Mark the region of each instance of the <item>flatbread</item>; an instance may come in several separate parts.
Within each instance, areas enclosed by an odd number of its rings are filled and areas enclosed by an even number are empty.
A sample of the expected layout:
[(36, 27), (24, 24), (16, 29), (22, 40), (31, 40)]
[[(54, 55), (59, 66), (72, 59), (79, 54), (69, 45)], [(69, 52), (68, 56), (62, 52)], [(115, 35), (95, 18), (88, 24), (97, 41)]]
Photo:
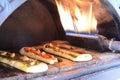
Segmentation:
[(24, 47), (20, 49), (20, 53), (23, 55), (25, 55), (32, 58), (37, 59), (50, 64), (55, 64), (53, 63), (58, 62), (57, 58), (54, 56), (43, 51), (40, 51), (40, 50), (33, 47)]
[(73, 61), (88, 61), (92, 59), (92, 55), (91, 54), (81, 53), (73, 52), (69, 50), (63, 49), (59, 47), (54, 45), (55, 44), (50, 43), (46, 43), (45, 45), (44, 43), (43, 50), (52, 54), (56, 55), (69, 59)]
[(28, 73), (35, 73), (44, 72), (48, 70), (48, 65), (44, 63), (33, 59), (26, 56), (21, 55), (13, 53), (12, 53), (5, 51), (0, 51), (0, 62), (8, 65), (9, 66), (13, 67)]

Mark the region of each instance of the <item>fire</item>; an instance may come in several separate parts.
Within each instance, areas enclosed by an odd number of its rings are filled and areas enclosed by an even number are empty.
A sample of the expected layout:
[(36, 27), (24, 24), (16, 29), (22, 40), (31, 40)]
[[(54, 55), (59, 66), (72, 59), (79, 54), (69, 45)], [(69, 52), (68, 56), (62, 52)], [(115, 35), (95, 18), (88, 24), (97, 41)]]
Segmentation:
[(93, 15), (92, 2), (87, 0), (82, 1), (84, 0), (56, 0), (56, 2), (58, 9), (60, 17), (60, 19), (64, 29), (66, 30), (64, 31), (69, 31), (82, 32), (82, 33), (84, 32), (87, 33), (85, 32), (89, 33), (97, 31), (96, 27), (97, 25), (97, 20), (95, 18), (94, 13)]

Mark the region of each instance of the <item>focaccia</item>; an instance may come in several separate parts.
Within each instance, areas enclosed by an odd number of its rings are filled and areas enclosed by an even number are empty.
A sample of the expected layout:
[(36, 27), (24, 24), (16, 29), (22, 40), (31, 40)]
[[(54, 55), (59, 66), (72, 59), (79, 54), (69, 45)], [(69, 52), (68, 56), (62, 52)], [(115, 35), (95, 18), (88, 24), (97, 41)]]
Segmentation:
[(48, 65), (44, 63), (33, 59), (26, 56), (25, 56), (18, 54), (12, 53), (5, 51), (0, 51), (0, 62), (12, 67), (16, 68), (25, 72), (31, 73), (35, 73), (47, 71), (48, 69)]
[(91, 54), (81, 53), (73, 52), (69, 50), (63, 49), (59, 47), (54, 45), (55, 44), (50, 43), (46, 43), (45, 45), (44, 43), (43, 50), (52, 54), (54, 54), (65, 58), (69, 59), (73, 61), (88, 61), (92, 59), (92, 55)]
[(40, 51), (40, 50), (33, 47), (24, 47), (20, 49), (20, 53), (23, 55), (29, 56), (29, 57), (43, 61), (50, 64), (55, 64), (53, 63), (58, 62), (57, 58), (52, 55), (47, 53), (43, 51)]

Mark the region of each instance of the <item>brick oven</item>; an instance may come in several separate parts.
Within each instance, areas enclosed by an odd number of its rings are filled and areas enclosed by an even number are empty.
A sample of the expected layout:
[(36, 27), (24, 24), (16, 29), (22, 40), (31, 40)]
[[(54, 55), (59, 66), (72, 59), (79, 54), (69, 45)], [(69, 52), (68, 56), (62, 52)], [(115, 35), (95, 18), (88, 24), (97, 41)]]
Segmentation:
[[(71, 45), (72, 46), (79, 47), (79, 49), (84, 51), (86, 53), (90, 53), (93, 57), (93, 59), (89, 61), (77, 62), (71, 61), (65, 58), (57, 56), (55, 56), (59, 58), (59, 62), (52, 65), (48, 64), (49, 68), (48, 71), (41, 73), (32, 74), (23, 72), (17, 69), (0, 65), (0, 80), (43, 80), (41, 79), (48, 80), (69, 80), (67, 79), (74, 80), (94, 80), (91, 78), (92, 79), (88, 79), (95, 74), (96, 76), (103, 71), (106, 72), (110, 69), (110, 70), (117, 69), (120, 65), (120, 54), (119, 56), (120, 50), (120, 4), (118, 0), (1, 0), (0, 3), (0, 50), (12, 52), (19, 54), (20, 47), (21, 48), (25, 46), (34, 46), (38, 47), (42, 44), (47, 42), (56, 41), (65, 41)], [(85, 31), (87, 30), (82, 28), (86, 26), (86, 25), (90, 27), (89, 31), (87, 32)], [(91, 30), (92, 25), (94, 28)], [(97, 21), (94, 24), (93, 21)], [(77, 11), (74, 10), (78, 10), (78, 14)], [(81, 21), (81, 23), (77, 22)], [(63, 10), (63, 13), (59, 13), (62, 12)]]

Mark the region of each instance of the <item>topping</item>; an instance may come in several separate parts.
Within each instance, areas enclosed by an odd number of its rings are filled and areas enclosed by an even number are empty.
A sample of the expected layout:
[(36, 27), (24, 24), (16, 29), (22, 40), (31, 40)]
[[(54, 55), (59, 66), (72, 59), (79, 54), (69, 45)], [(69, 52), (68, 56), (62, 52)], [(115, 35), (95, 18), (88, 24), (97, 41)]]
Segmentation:
[(15, 53), (13, 53), (9, 56), (13, 58), (15, 57)]
[(7, 52), (1, 52), (1, 55), (7, 55)]
[(55, 57), (54, 56), (41, 51), (32, 47), (25, 47), (24, 49), (26, 52), (33, 53), (39, 56), (49, 59), (55, 59)]

